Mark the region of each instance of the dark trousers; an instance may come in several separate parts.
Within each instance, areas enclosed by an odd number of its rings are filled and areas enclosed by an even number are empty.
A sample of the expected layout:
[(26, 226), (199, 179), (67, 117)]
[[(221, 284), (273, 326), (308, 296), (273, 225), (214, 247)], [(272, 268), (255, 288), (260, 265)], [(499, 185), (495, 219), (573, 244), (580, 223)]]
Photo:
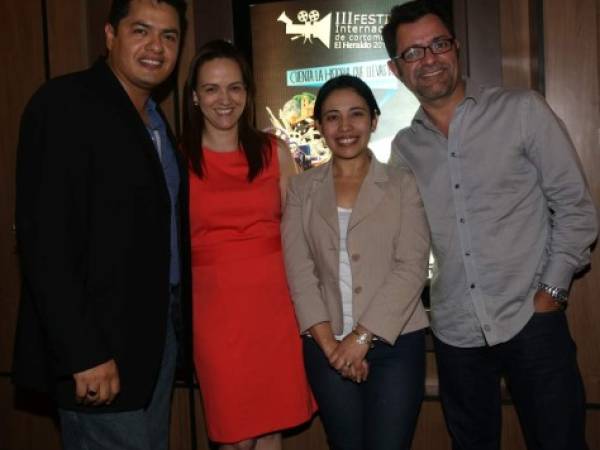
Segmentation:
[(454, 450), (499, 450), (501, 430), (501, 399), (500, 378), (504, 377), (511, 394), (529, 450), (583, 450), (588, 448), (585, 442), (585, 396), (581, 377), (577, 366), (575, 345), (570, 335), (564, 311), (534, 314), (523, 330), (507, 342), (492, 347), (462, 348), (452, 347), (435, 338), (435, 347), (439, 373), (440, 395)]
[(314, 340), (308, 337), (304, 338), (304, 358), (309, 381), (320, 409), (320, 416), (326, 432), (329, 445), (332, 450), (409, 450), (424, 393), (425, 357), (424, 330), (400, 336), (393, 347), (378, 340), (367, 355), (370, 371), (366, 382), (359, 384), (344, 378), (330, 367), (326, 358)]

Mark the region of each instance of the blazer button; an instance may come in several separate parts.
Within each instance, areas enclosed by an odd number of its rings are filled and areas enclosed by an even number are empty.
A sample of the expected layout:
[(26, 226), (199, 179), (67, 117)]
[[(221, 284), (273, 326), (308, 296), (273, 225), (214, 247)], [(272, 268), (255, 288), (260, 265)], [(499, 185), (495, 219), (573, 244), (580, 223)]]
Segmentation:
[(355, 262), (360, 260), (360, 254), (353, 254), (352, 256), (352, 260), (355, 261)]
[(360, 294), (362, 292), (362, 288), (361, 286), (357, 286), (354, 290), (355, 295), (356, 294)]

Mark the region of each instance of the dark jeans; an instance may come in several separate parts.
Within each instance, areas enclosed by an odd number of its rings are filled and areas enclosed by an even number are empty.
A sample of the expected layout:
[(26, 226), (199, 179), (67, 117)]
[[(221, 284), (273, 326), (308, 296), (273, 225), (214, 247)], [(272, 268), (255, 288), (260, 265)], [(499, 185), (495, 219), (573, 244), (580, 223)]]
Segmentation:
[(447, 424), (453, 441), (453, 450), (499, 450), (501, 430), (501, 401), (500, 378), (504, 376), (520, 421), (528, 450), (583, 450), (588, 448), (585, 442), (585, 398), (583, 386), (577, 364), (575, 344), (571, 338), (564, 312), (535, 313), (523, 330), (507, 342), (492, 347), (462, 348), (452, 347), (435, 338), (435, 347), (439, 373), (441, 399)]
[(97, 414), (71, 411), (59, 409), (64, 450), (168, 450), (170, 406), (171, 402), (177, 354), (177, 342), (172, 319), (169, 317), (166, 333), (166, 340), (160, 369), (150, 404), (144, 409), (114, 413)]
[(424, 394), (425, 359), (424, 330), (415, 332), (400, 336), (393, 347), (378, 340), (367, 355), (370, 371), (366, 382), (359, 384), (344, 378), (331, 368), (322, 351), (313, 339), (304, 336), (304, 359), (309, 381), (320, 409), (320, 414), (331, 450), (409, 450)]

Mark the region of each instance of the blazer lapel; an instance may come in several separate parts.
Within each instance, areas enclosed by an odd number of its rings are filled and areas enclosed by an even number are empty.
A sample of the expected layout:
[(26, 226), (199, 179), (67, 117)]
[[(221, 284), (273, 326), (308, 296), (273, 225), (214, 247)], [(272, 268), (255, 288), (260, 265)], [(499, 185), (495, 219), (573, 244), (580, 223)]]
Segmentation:
[(313, 180), (313, 196), (315, 203), (316, 209), (325, 221), (335, 233), (336, 236), (339, 236), (339, 227), (337, 211), (337, 204), (333, 178), (331, 162), (327, 162), (328, 166), (324, 171), (322, 177)]
[(376, 160), (375, 156), (371, 154), (371, 161), (369, 170), (362, 184), (355, 204), (352, 213), (348, 227), (349, 232), (376, 209), (385, 196), (384, 184), (389, 180), (385, 171), (385, 166)]
[(161, 181), (162, 190), (162, 197), (170, 202), (170, 198), (162, 166), (156, 150), (144, 123), (124, 89), (104, 60), (100, 59), (91, 67), (90, 71), (95, 81), (95, 86), (101, 90), (110, 101), (106, 101), (107, 105), (114, 105), (113, 110), (116, 116), (122, 117), (124, 123), (131, 124), (129, 128), (130, 132), (135, 134), (138, 142), (140, 142), (142, 150), (150, 165), (155, 176)]

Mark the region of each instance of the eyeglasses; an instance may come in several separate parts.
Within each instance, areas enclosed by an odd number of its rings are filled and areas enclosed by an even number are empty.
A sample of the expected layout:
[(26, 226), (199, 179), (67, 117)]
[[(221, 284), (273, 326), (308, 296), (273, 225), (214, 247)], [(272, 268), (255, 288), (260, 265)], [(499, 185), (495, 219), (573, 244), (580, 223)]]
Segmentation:
[(392, 60), (397, 60), (401, 59), (408, 63), (415, 62), (424, 58), (428, 48), (432, 54), (442, 54), (450, 51), (453, 47), (455, 39), (453, 38), (438, 38), (429, 45), (427, 46), (414, 46), (407, 49), (399, 55), (392, 58)]

